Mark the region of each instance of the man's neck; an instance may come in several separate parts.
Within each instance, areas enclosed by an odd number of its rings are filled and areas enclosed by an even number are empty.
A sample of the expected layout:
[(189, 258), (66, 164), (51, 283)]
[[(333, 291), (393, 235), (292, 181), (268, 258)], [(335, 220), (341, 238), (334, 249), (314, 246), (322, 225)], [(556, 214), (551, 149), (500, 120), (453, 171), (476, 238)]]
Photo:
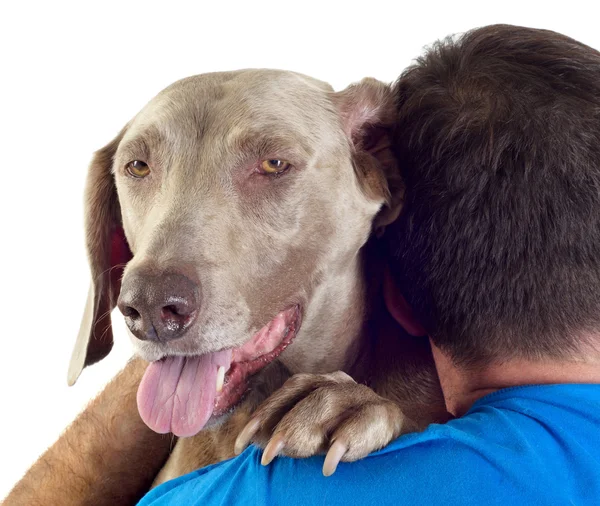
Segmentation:
[(549, 359), (545, 361), (533, 361), (522, 359), (512, 359), (499, 363), (494, 363), (478, 369), (466, 369), (456, 366), (448, 355), (435, 346), (432, 341), (431, 345), (445, 400), (448, 411), (456, 416), (462, 416), (470, 409), (474, 402), (486, 395), (500, 389), (517, 386), (537, 384), (600, 383), (600, 357), (596, 354), (581, 360), (566, 360)]

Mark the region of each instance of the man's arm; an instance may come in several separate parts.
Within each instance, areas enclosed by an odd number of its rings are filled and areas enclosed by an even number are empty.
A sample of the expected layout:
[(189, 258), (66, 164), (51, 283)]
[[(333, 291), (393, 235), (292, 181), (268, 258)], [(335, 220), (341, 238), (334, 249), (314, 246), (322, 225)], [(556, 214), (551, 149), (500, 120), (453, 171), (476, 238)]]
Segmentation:
[(28, 505), (32, 506), (63, 505), (133, 505), (149, 488), (154, 478), (168, 457), (172, 436), (156, 434), (147, 427), (140, 418), (137, 410), (136, 397), (137, 388), (147, 364), (136, 358), (128, 364), (87, 407), (66, 430), (55, 444), (44, 453), (14, 488), (4, 502), (4, 506)]

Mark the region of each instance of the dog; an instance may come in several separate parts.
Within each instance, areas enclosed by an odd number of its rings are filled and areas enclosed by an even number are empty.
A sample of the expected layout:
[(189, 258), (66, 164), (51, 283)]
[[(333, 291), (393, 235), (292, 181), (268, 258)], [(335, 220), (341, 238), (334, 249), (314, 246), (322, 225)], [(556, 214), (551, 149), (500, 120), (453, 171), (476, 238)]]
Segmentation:
[(141, 381), (137, 398), (140, 415), (152, 430), (179, 436), (171, 456), (153, 485), (239, 453), (251, 440), (266, 447), (263, 459), (266, 464), (276, 455), (305, 456), (329, 450), (324, 471), (330, 475), (339, 460), (355, 460), (388, 443), (402, 432), (416, 430), (447, 416), (427, 342), (400, 336), (378, 297), (381, 276), (376, 238), (368, 248), (365, 243), (398, 216), (402, 205), (402, 181), (390, 148), (389, 136), (394, 120), (394, 100), (389, 86), (370, 78), (336, 93), (328, 84), (291, 71), (251, 70), (206, 74), (177, 81), (150, 101), (107, 146), (97, 151), (89, 167), (86, 190), (86, 238), (92, 281), (80, 330), (69, 367), (68, 382), (73, 385), (83, 368), (105, 358), (112, 346), (110, 311), (117, 306), (124, 316), (137, 355), (150, 363)]

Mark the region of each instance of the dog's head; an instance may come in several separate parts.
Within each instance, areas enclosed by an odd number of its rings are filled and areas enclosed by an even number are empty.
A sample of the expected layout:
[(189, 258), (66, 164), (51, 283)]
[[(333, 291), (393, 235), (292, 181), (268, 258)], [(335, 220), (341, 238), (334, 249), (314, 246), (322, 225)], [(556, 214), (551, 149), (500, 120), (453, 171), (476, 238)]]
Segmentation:
[[(230, 375), (230, 389), (241, 389), (241, 380), (277, 356), (296, 338), (284, 355), (306, 355), (307, 343), (301, 344), (309, 326), (326, 334), (328, 324), (315, 324), (315, 313), (348, 288), (349, 266), (356, 266), (357, 254), (371, 232), (376, 215), (379, 227), (397, 216), (402, 192), (388, 189), (388, 181), (398, 182), (386, 137), (394, 116), (394, 106), (389, 87), (370, 78), (337, 94), (322, 82), (288, 71), (248, 70), (201, 75), (179, 81), (158, 94), (109, 144), (96, 153), (89, 169), (86, 194), (87, 244), (93, 282), (69, 372), (69, 382), (73, 384), (84, 366), (102, 359), (112, 348), (110, 313), (117, 303), (124, 316), (138, 354), (152, 363), (142, 383), (140, 397), (155, 399), (169, 382), (189, 376), (188, 388), (214, 390), (191, 406), (203, 420), (212, 414), (216, 391), (221, 389), (224, 371)], [(171, 430), (169, 423), (158, 420), (150, 401), (138, 398), (141, 412), (157, 430)], [(335, 345), (320, 334), (317, 354), (336, 356)], [(178, 433), (193, 433), (201, 422), (192, 422)], [(333, 357), (332, 368), (342, 365)], [(241, 392), (228, 392), (231, 399)], [(232, 402), (222, 401), (224, 410)], [(174, 418), (178, 408), (170, 406)]]

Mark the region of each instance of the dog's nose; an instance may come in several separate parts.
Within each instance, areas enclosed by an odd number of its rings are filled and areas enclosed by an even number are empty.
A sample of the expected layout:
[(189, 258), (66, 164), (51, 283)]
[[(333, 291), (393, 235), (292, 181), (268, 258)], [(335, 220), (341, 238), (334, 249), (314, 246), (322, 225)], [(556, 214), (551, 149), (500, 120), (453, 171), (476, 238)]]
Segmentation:
[(142, 271), (130, 271), (123, 280), (117, 305), (125, 317), (126, 324), (134, 335), (141, 340), (170, 341), (181, 337), (194, 321), (198, 312), (199, 304), (199, 292), (198, 285), (186, 276), (176, 273), (169, 273), (157, 275), (146, 273)]

